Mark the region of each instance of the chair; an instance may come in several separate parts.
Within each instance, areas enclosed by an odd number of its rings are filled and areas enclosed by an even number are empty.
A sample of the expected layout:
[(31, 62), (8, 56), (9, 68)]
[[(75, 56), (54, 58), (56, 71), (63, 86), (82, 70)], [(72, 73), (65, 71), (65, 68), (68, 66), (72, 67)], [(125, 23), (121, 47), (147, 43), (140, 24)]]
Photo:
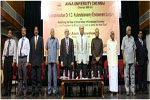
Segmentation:
[(122, 95), (122, 85), (124, 82), (124, 69), (123, 60), (121, 59), (119, 60), (118, 61), (118, 82), (120, 86), (120, 89), (119, 91)]
[[(45, 85), (46, 84), (47, 86), (46, 82), (47, 84), (47, 78), (48, 80), (47, 76), (48, 78), (47, 73), (46, 65), (47, 64), (43, 63), (42, 68), (42, 73), (41, 77), (42, 83), (43, 84)], [(44, 84), (44, 83), (45, 83), (45, 84)]]
[(108, 61), (106, 59), (104, 62), (104, 77), (103, 75), (105, 84), (107, 84), (108, 86), (109, 82), (109, 78), (108, 65)]
[(32, 83), (32, 77), (31, 79), (32, 75), (31, 77), (32, 73), (31, 65), (28, 65), (27, 68), (27, 83), (31, 85)]

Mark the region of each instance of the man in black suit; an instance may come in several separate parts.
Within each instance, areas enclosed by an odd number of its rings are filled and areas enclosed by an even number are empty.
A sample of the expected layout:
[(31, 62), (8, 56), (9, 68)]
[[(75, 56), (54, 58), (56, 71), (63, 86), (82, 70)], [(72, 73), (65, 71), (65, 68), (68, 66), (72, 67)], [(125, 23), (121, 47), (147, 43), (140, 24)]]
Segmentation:
[(99, 38), (99, 30), (97, 27), (95, 30), (95, 35), (96, 37), (92, 39), (91, 46), (92, 61), (93, 66), (94, 65), (93, 69), (94, 75), (94, 77), (97, 77), (98, 75), (98, 70), (101, 74), (102, 72), (102, 61), (103, 47), (103, 43), (101, 38)]
[(135, 43), (136, 43), (137, 50), (136, 48), (136, 59), (138, 67), (138, 77), (139, 81), (138, 79), (139, 85), (139, 90), (140, 92), (144, 91), (142, 92), (147, 93), (147, 82), (146, 84), (147, 80), (147, 65), (149, 62), (147, 54), (149, 52), (147, 50), (145, 41), (142, 40), (142, 31), (139, 31), (138, 36), (138, 41), (137, 39)]
[[(95, 30), (95, 38), (93, 38), (91, 43), (91, 47), (92, 61), (93, 66), (92, 70), (93, 68), (94, 77), (98, 77), (98, 70), (100, 75), (101, 73), (102, 75), (102, 61), (103, 47), (103, 42), (101, 38), (99, 38), (99, 30), (97, 27)], [(100, 84), (98, 84), (98, 91), (100, 91)], [(94, 91), (96, 91), (96, 88), (94, 88)]]
[(44, 61), (44, 51), (43, 38), (37, 34), (39, 33), (38, 28), (36, 25), (34, 28), (34, 35), (36, 35), (32, 37), (30, 41), (30, 57), (29, 57), (32, 68), (31, 71), (32, 69), (32, 96), (35, 96), (35, 90), (37, 84), (38, 87), (38, 95), (41, 96), (41, 79), (42, 69), (42, 65)]
[[(70, 37), (69, 39), (69, 31), (67, 28), (64, 33), (65, 35), (65, 39), (64, 37), (61, 41), (60, 54), (61, 67), (64, 67), (61, 69), (65, 70), (65, 76), (67, 76), (70, 78), (72, 78), (72, 67), (74, 63), (74, 46), (73, 41)], [(68, 70), (70, 72), (70, 76), (69, 76), (68, 75)], [(69, 91), (71, 91), (69, 86), (68, 92)], [(67, 90), (66, 91), (67, 93)]]

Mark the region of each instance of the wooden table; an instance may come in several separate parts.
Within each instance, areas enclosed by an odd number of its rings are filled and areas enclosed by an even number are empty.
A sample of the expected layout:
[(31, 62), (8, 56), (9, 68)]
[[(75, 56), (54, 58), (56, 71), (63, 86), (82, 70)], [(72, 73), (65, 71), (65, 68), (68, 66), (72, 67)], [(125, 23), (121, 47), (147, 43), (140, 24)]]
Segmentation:
[(62, 92), (62, 96), (61, 98), (62, 100), (65, 96), (65, 85), (63, 84), (68, 83), (89, 83), (96, 82), (100, 82), (101, 86), (101, 92), (103, 100), (104, 98), (104, 79), (102, 78), (96, 78), (90, 79), (92, 78), (84, 79), (70, 79), (66, 78), (64, 79), (60, 79), (62, 80), (61, 84)]

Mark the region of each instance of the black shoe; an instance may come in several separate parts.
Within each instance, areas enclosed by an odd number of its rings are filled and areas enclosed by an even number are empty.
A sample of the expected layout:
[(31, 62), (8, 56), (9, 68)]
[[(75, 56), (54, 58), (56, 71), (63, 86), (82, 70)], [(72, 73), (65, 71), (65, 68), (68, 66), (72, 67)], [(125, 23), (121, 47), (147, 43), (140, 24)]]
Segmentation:
[(51, 94), (48, 94), (48, 96), (51, 96)]
[(132, 91), (131, 96), (136, 96), (136, 94), (137, 93), (133, 92)]
[(32, 96), (35, 96), (35, 92), (32, 92)]
[(38, 96), (42, 96), (42, 92), (40, 92), (39, 91)]
[(71, 97), (71, 93), (70, 94), (69, 92), (68, 97)]
[(85, 94), (84, 92), (83, 97), (86, 97), (86, 93)]
[(17, 94), (16, 97), (18, 97), (22, 96), (22, 94)]
[(144, 92), (141, 90), (139, 90), (138, 93), (141, 94)]
[(8, 96), (11, 96), (11, 92), (10, 93), (9, 91)]
[(54, 96), (58, 95), (56, 94), (56, 93), (52, 95)]
[(129, 93), (127, 91), (126, 95), (129, 96)]
[(146, 90), (142, 92), (145, 94), (148, 94), (148, 91)]
[(8, 93), (6, 93), (2, 96), (8, 96)]

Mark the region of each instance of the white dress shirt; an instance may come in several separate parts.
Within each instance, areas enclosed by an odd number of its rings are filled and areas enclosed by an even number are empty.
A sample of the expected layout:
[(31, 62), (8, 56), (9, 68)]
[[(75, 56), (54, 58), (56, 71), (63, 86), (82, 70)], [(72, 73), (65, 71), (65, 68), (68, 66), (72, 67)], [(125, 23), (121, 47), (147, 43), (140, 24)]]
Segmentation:
[(39, 35), (36, 36), (38, 37), (34, 36), (35, 38), (34, 37), (35, 41), (37, 40), (38, 42), (38, 39)]
[(68, 47), (69, 45), (69, 37), (65, 37), (65, 44), (67, 40), (68, 42)]
[[(16, 43), (14, 39), (10, 39), (9, 53), (8, 57), (9, 56), (13, 56), (13, 62), (16, 62)], [(2, 56), (2, 63), (4, 63), (5, 56), (7, 56), (7, 49), (9, 41), (9, 40), (8, 38), (5, 42)]]
[[(76, 41), (76, 60), (79, 64), (80, 63), (83, 61), (84, 64), (88, 64), (86, 63), (89, 62), (89, 48), (88, 43), (88, 39), (83, 33), (83, 36), (79, 35), (77, 36)], [(83, 38), (83, 47), (81, 47), (81, 41)], [(83, 49), (82, 50), (82, 48), (83, 48)]]
[(18, 63), (18, 56), (20, 56), (20, 51), (22, 40), (24, 38), (23, 46), (21, 52), (22, 50), (21, 54), (22, 52), (22, 56), (27, 56), (27, 62), (29, 62), (29, 58), (30, 48), (30, 44), (28, 39), (29, 38), (23, 37), (21, 38), (19, 39), (17, 53), (17, 65)]
[(38, 40), (39, 35), (35, 36), (34, 37), (35, 48), (36, 50), (36, 47)]
[(118, 52), (117, 41), (116, 40), (112, 41), (112, 39), (111, 39), (107, 41), (107, 54), (108, 66), (111, 67), (118, 67)]
[(143, 46), (143, 40), (139, 38), (139, 40), (142, 46)]

